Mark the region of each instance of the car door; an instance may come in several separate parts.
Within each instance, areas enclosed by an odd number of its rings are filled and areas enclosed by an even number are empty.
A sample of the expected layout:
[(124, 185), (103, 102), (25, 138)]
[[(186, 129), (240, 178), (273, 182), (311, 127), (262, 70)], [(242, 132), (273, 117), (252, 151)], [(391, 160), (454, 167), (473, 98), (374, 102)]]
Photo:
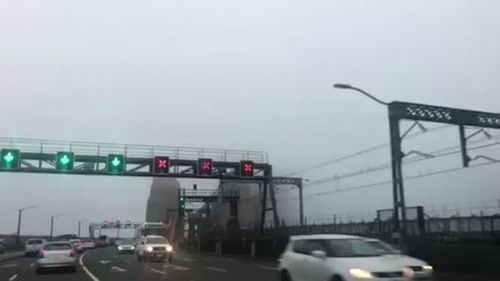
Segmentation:
[(326, 253), (326, 250), (322, 241), (323, 240), (307, 240), (305, 247), (308, 254), (306, 255), (304, 265), (306, 268), (305, 272), (306, 276), (305, 276), (308, 281), (328, 281), (331, 276), (329, 276), (328, 266), (326, 258), (322, 259), (315, 257), (312, 254), (313, 251), (322, 251)]
[(291, 276), (291, 279), (295, 281), (309, 281), (305, 277), (304, 270), (306, 270), (304, 263), (306, 256), (305, 240), (297, 240), (292, 244), (290, 251), (287, 252), (285, 256), (286, 262), (288, 264), (287, 268)]

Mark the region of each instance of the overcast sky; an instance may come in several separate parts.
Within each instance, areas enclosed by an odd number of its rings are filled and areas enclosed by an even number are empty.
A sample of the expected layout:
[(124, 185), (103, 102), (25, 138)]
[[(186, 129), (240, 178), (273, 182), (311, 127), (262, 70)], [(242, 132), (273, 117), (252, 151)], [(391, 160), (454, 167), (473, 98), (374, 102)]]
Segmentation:
[[(387, 113), (384, 108), (361, 96), (332, 88), (333, 83), (344, 82), (359, 86), (386, 101), (399, 100), (500, 112), (500, 34), (499, 1), (473, 0), (382, 1), (366, 0), (253, 0), (249, 1), (207, 0), (132, 1), (128, 0), (44, 1), (0, 0), (0, 99), (1, 109), (0, 136), (15, 137), (264, 150), (268, 152), (276, 174), (283, 174), (388, 141)], [(58, 221), (56, 233), (76, 231), (76, 220), (129, 219), (142, 220), (151, 179), (15, 174), (1, 173), (0, 178), (0, 233), (15, 232), (18, 208), (36, 203), (38, 209), (25, 212), (23, 232), (47, 234), (50, 214), (65, 213)], [(476, 204), (493, 205), (500, 196), (498, 167), (494, 165), (407, 183), (408, 205), (425, 204), (439, 207)], [(332, 214), (367, 213), (391, 206), (390, 185), (371, 189), (306, 197), (306, 212), (310, 220), (330, 218)], [(382, 149), (373, 155), (332, 166), (302, 176), (314, 179), (340, 174), (389, 161), (389, 151)], [(458, 144), (455, 130), (408, 142), (428, 151)], [(460, 158), (456, 157), (405, 170), (412, 175), (460, 165)], [(389, 170), (369, 178), (357, 177), (336, 184), (342, 188), (388, 179)], [(282, 202), (281, 211), (295, 208), (297, 202), (291, 200)], [(305, 192), (326, 191), (336, 187), (329, 183)], [(490, 156), (499, 152), (497, 147), (488, 151)], [(292, 193), (278, 195), (286, 199)]]

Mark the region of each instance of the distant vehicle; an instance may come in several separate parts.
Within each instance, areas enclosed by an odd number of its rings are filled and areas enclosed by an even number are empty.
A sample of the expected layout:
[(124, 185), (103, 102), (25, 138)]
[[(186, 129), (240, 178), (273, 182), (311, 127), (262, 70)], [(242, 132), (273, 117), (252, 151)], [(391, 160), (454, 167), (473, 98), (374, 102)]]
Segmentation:
[(136, 249), (135, 241), (130, 239), (126, 239), (122, 240), (117, 240), (115, 243), (117, 247), (117, 250), (118, 254), (125, 253), (135, 253), (135, 247)]
[(90, 249), (92, 249), (96, 248), (95, 242), (91, 239), (83, 239), (82, 242), (82, 247), (84, 251)]
[(142, 225), (136, 229), (136, 234), (135, 238), (138, 240), (146, 236), (151, 235), (156, 235), (166, 237), (168, 237), (168, 232), (167, 230), (168, 228), (166, 224), (159, 222), (147, 222)]
[(69, 242), (72, 243), (73, 246), (75, 251), (78, 253), (83, 253), (84, 251), (84, 249), (82, 243), (80, 239), (70, 239)]
[(100, 236), (96, 241), (96, 247), (99, 248), (107, 247), (109, 244), (109, 240), (108, 236), (104, 235)]
[(136, 254), (139, 261), (153, 261), (158, 260), (162, 261), (167, 259), (170, 264), (173, 260), (174, 250), (172, 246), (166, 238), (162, 236), (154, 235), (149, 235), (140, 239), (136, 250)]
[(2, 240), (0, 240), (0, 254), (4, 254), (5, 250), (5, 248), (4, 241)]
[(401, 254), (401, 251), (396, 249), (390, 245), (378, 239), (372, 239), (370, 238), (365, 240), (383, 255), (395, 257), (400, 259), (405, 270), (408, 276), (416, 280), (432, 280), (433, 276), (433, 268), (427, 263), (421, 260), (408, 256)]
[(64, 268), (68, 268), (72, 272), (76, 272), (76, 255), (73, 246), (70, 242), (64, 241), (57, 242), (49, 242), (45, 244), (39, 253), (38, 259), (36, 263), (36, 274), (40, 274), (45, 270), (50, 270)]
[(51, 240), (56, 241), (69, 241), (71, 239), (76, 239), (78, 238), (77, 235), (73, 234), (65, 234), (57, 236), (56, 236)]
[(31, 238), (33, 239), (28, 239), (25, 245), (25, 250), (24, 252), (26, 257), (37, 255), (42, 247), (45, 242), (46, 244), (46, 240), (45, 239), (37, 238)]
[(290, 237), (290, 241), (280, 259), (280, 276), (282, 281), (298, 281), (321, 280), (341, 281), (372, 280), (406, 281), (410, 278), (409, 273), (404, 267), (400, 258), (391, 258), (383, 255), (378, 251), (363, 238), (355, 236), (345, 235), (303, 235)]

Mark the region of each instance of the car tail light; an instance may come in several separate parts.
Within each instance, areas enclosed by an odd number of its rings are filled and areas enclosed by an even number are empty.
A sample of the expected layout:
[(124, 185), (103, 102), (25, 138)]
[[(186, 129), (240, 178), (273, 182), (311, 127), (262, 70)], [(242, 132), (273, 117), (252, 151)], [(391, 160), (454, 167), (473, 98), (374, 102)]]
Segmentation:
[(71, 251), (69, 255), (71, 257), (75, 257), (75, 252), (73, 251)]
[(40, 258), (44, 258), (44, 253), (41, 249), (41, 251), (39, 251), (38, 256)]

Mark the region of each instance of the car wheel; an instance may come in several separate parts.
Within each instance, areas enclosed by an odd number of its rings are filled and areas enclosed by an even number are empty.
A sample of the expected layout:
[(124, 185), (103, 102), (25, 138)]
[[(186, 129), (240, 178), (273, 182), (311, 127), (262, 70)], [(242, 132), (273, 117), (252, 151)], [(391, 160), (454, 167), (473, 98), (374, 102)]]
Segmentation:
[(137, 253), (137, 258), (139, 262), (142, 262), (142, 259), (140, 255), (138, 254)]
[(173, 260), (173, 256), (169, 255), (167, 259), (168, 263), (172, 264)]
[(76, 266), (74, 266), (69, 269), (69, 270), (71, 273), (75, 273), (77, 271)]
[(332, 281), (344, 281), (344, 278), (339, 275), (334, 275), (331, 280)]
[(280, 281), (292, 281), (291, 277), (288, 271), (286, 270), (282, 270), (280, 276)]

